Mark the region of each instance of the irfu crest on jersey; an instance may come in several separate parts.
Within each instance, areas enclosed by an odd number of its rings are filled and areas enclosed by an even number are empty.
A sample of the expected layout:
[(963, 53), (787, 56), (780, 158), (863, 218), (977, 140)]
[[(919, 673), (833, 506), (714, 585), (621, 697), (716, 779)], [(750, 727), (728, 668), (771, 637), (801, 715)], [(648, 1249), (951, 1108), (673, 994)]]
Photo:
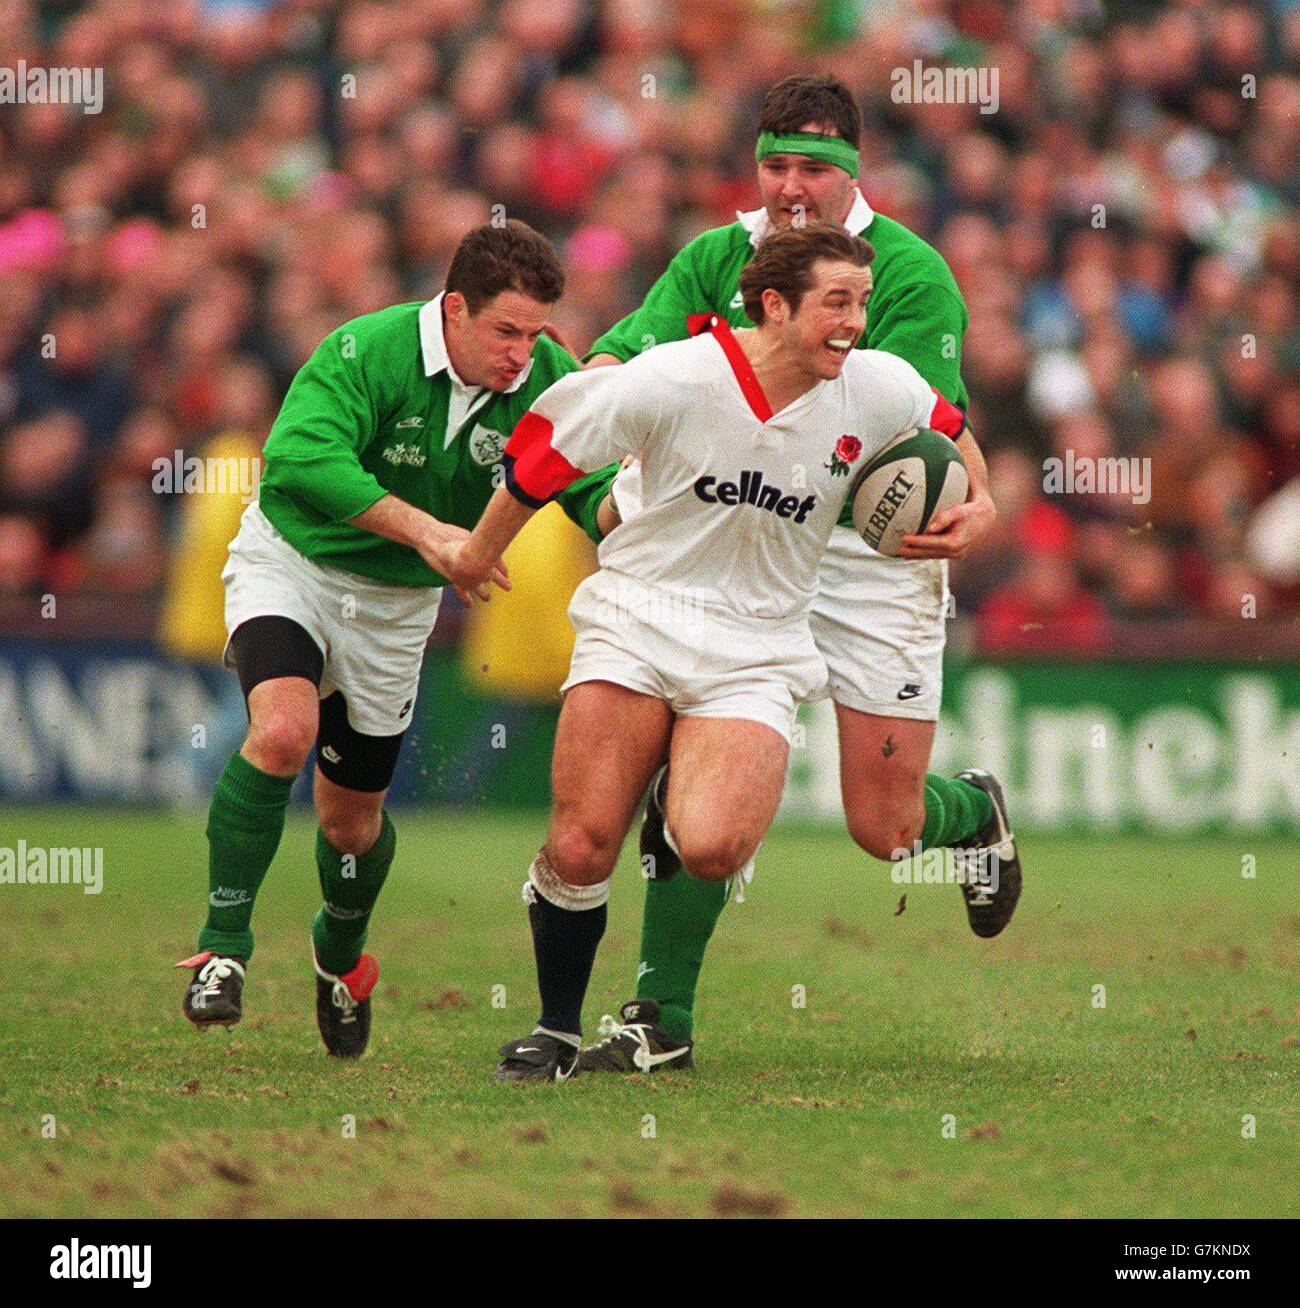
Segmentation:
[(475, 462), (482, 466), (490, 466), (500, 461), (508, 439), (507, 435), (484, 427), (480, 425), (476, 425), (470, 435), (469, 442), (470, 453)]

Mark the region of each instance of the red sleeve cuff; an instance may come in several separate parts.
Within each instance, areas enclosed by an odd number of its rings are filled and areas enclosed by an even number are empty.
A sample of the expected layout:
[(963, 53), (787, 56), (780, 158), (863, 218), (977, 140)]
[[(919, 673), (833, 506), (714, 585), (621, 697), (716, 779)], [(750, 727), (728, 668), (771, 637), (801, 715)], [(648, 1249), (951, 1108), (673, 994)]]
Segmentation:
[(552, 448), (553, 428), (551, 421), (530, 410), (519, 420), (507, 444), (504, 457), (508, 490), (517, 497), (534, 508), (544, 504), (584, 474)]
[(935, 389), (931, 388), (935, 396), (935, 404), (929, 423), (930, 428), (950, 437), (955, 440), (961, 433), (965, 425), (965, 414), (958, 406), (950, 402)]

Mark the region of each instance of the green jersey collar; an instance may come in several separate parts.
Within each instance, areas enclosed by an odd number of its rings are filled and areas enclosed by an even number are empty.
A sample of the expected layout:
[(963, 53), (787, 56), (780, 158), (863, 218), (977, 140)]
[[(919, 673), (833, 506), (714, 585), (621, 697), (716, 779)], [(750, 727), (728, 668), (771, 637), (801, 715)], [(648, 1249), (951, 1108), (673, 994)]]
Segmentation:
[[(844, 226), (852, 235), (861, 235), (871, 224), (875, 215), (859, 188), (855, 187), (853, 202), (844, 221)], [(737, 212), (736, 218), (748, 232), (751, 244), (757, 246), (771, 231), (771, 223), (765, 207), (747, 212)]]
[[(467, 391), (476, 391), (483, 388), (465, 383), (454, 370), (447, 351), (442, 322), (442, 307), (445, 291), (424, 304), (418, 314), (419, 332), (425, 375), (431, 378), (445, 369), (454, 387)], [(511, 393), (519, 389), (528, 378), (535, 360), (531, 357), (518, 376), (506, 389), (504, 393)]]

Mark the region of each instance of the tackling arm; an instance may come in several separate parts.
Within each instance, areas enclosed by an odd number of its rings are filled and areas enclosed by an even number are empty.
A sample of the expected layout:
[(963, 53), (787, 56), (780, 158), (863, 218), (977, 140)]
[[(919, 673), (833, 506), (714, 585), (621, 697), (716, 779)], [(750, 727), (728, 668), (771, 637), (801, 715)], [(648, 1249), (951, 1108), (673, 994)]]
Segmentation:
[[(451, 543), (469, 536), (465, 529), (440, 521), (385, 490), (376, 477), (363, 466), (360, 453), (375, 436), (377, 412), (385, 406), (384, 368), (371, 368), (371, 348), (363, 349), (357, 357), (342, 352), (343, 328), (325, 339), (296, 375), (265, 447), (264, 497), (287, 496), (329, 520), (345, 523), (410, 547), (435, 571), (448, 576), (444, 563)], [(498, 567), (489, 577), (508, 589), (505, 570)]]
[(264, 447), (263, 489), (273, 496), (286, 496), (332, 522), (352, 521), (387, 493), (375, 477), (361, 465), (361, 451), (375, 435), (376, 382), (368, 371), (369, 352), (364, 351), (357, 357), (345, 357), (340, 347), (341, 329), (326, 338), (296, 374)]
[[(469, 539), (450, 547), (448, 566), (442, 570), (458, 587), (487, 599), (484, 590), (494, 568), (500, 566), (501, 554), (536, 511), (553, 499), (563, 499), (574, 487), (590, 481), (603, 496), (600, 479), (617, 471), (617, 460), (650, 437), (657, 419), (658, 399), (655, 380), (626, 369), (626, 380), (613, 376), (607, 368), (567, 374), (545, 392), (515, 426), (504, 452), (505, 485), (497, 490)], [(583, 468), (595, 465), (601, 472), (584, 477)]]
[(506, 487), (500, 487), (496, 491), (475, 528), (468, 538), (453, 547), (451, 565), (454, 572), (443, 570), (462, 587), (486, 602), (490, 594), (487, 583), (496, 570), (502, 569), (501, 557), (508, 546), (537, 511), (536, 507), (520, 499)]
[[(351, 525), (405, 545), (417, 551), (429, 566), (450, 580), (464, 602), (471, 603), (473, 597), (448, 570), (455, 556), (454, 547), (468, 539), (469, 533), (463, 527), (443, 522), (389, 492), (361, 513), (348, 520)], [(506, 566), (498, 560), (484, 575), (473, 591), (478, 598), (487, 600), (491, 582), (506, 590), (510, 589)]]

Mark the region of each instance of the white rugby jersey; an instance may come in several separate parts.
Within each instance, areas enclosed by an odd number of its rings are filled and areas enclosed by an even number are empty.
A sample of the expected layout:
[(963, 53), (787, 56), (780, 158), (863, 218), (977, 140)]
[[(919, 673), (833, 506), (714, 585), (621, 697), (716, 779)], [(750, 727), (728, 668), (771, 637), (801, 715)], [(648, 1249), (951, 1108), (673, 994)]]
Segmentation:
[(623, 364), (567, 374), (542, 393), (517, 425), (505, 450), (507, 487), (523, 502), (538, 507), (586, 472), (635, 454), (641, 465), (641, 509), (600, 542), (599, 565), (650, 586), (747, 618), (781, 619), (806, 611), (817, 587), (818, 566), (855, 474), (878, 449), (909, 427), (928, 426), (936, 405), (945, 404), (908, 362), (879, 350), (852, 350), (837, 379), (822, 381), (774, 416), (752, 368), (726, 322), (709, 314), (699, 324), (701, 335), (650, 349)]

